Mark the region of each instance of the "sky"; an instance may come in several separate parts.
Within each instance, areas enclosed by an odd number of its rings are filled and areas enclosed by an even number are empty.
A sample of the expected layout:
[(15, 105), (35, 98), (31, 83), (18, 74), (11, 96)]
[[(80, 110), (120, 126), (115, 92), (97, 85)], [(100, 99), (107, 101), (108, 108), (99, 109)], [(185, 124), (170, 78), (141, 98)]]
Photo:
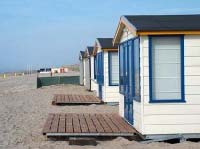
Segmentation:
[(0, 72), (9, 71), (25, 70), (30, 66), (34, 69), (38, 69), (44, 67), (57, 67), (63, 65), (74, 64), (78, 63), (79, 50), (85, 50), (86, 46), (93, 46), (96, 38), (101, 37), (113, 37), (115, 32), (121, 15), (140, 15), (157, 14), (200, 14), (200, 0), (103, 0), (27, 0), (0, 0)]

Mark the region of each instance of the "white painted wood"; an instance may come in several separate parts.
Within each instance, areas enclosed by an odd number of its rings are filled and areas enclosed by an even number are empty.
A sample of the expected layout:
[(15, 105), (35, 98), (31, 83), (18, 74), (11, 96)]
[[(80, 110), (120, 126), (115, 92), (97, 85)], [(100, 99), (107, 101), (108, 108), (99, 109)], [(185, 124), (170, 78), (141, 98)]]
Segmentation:
[[(185, 104), (178, 104), (180, 105), (174, 104), (165, 104), (167, 105), (159, 104), (154, 104), (156, 105), (149, 104), (145, 106), (144, 112), (144, 116), (159, 115), (196, 115), (196, 114), (200, 115), (200, 103), (198, 104), (191, 104), (193, 105)], [(156, 107), (156, 111), (155, 109)]]
[(85, 66), (85, 85), (88, 90), (92, 89), (91, 88), (90, 77), (90, 61), (87, 57), (85, 63), (86, 63)]
[[(140, 79), (144, 81), (143, 87), (144, 91), (145, 92), (141, 92), (144, 101), (143, 106), (144, 112), (142, 116), (144, 121), (142, 131), (143, 134), (168, 134), (191, 133), (200, 133), (200, 49), (200, 36), (190, 35), (186, 35), (185, 38), (185, 52), (184, 50), (185, 56), (184, 58), (185, 62), (185, 95), (186, 103), (149, 103), (149, 80), (148, 75), (149, 77), (148, 70), (148, 48), (143, 48), (143, 69), (144, 77)], [(144, 45), (143, 47), (148, 47)]]
[[(104, 51), (104, 56), (103, 54), (104, 58), (104, 85), (102, 87), (102, 94), (103, 92), (102, 100), (105, 102), (119, 102), (120, 97), (119, 90), (119, 86), (109, 86), (109, 72), (108, 68), (109, 70), (108, 63), (108, 52), (106, 51)], [(98, 48), (98, 52), (100, 52), (103, 50), (99, 49)], [(98, 91), (98, 85), (97, 83), (97, 89)], [(99, 96), (99, 94), (97, 90), (97, 96), (98, 94)], [(119, 67), (119, 65), (116, 66)]]
[(79, 66), (80, 72), (80, 85), (84, 85), (84, 69), (83, 60), (80, 60)]
[(167, 124), (170, 125), (177, 125), (194, 124), (199, 124), (200, 126), (200, 115), (196, 114), (197, 115), (188, 115), (186, 114), (182, 115), (174, 114), (176, 115), (172, 115), (166, 114), (168, 115), (148, 115), (144, 117), (144, 122), (145, 126), (146, 124), (163, 125)]
[(124, 28), (123, 32), (120, 39), (120, 42), (123, 42), (130, 39), (134, 37), (134, 35), (126, 28)]
[(200, 132), (200, 129), (199, 124), (195, 124), (179, 125), (169, 125), (165, 124), (167, 125), (144, 125), (143, 135), (158, 134), (195, 134)]

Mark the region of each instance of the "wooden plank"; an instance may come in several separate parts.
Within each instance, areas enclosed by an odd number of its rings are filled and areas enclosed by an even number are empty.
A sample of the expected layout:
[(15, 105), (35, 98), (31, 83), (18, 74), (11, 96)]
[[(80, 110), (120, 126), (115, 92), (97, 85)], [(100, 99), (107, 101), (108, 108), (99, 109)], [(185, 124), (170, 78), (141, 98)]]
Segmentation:
[(59, 118), (59, 114), (55, 114), (54, 117), (54, 119), (53, 119), (50, 132), (53, 133), (57, 133), (58, 132)]
[(118, 127), (114, 124), (108, 116), (104, 114), (105, 115), (102, 115), (106, 123), (109, 125), (113, 132), (118, 133), (120, 133), (120, 131)]
[(135, 133), (135, 131), (132, 126), (129, 125), (126, 121), (116, 114), (112, 114), (111, 117), (117, 121), (118, 121), (118, 123), (124, 127), (127, 131), (127, 132), (134, 133)]
[(73, 100), (72, 95), (68, 95), (70, 103), (73, 103)]
[(43, 134), (44, 134), (48, 132), (50, 132), (51, 126), (54, 118), (54, 114), (49, 114), (47, 119), (43, 128), (43, 132), (42, 130)]
[(65, 114), (60, 114), (60, 119), (59, 124), (58, 128), (59, 126), (58, 131), (60, 133), (65, 133), (65, 123), (66, 119), (65, 118)]
[(117, 119), (112, 116), (114, 115), (108, 114), (110, 115), (106, 114), (111, 120), (113, 123), (114, 125), (115, 123), (117, 128), (118, 126), (118, 130), (119, 129), (121, 133), (125, 133), (129, 132), (121, 123), (120, 124), (118, 120), (115, 120)]
[(96, 114), (96, 116), (98, 120), (103, 128), (105, 133), (112, 133), (113, 132), (109, 125), (106, 123), (104, 119), (102, 114)]
[(97, 118), (96, 115), (93, 114), (91, 115), (90, 116), (95, 126), (98, 133), (104, 133), (104, 130)]
[(81, 99), (84, 103), (87, 102), (87, 99), (84, 94), (83, 96), (82, 94)]
[(65, 103), (69, 103), (70, 102), (69, 95), (65, 95)]
[(81, 129), (78, 115), (76, 114), (72, 114), (73, 124), (74, 133), (81, 133)]
[(97, 131), (95, 126), (89, 114), (84, 114), (85, 119), (90, 133), (96, 133)]
[(74, 132), (73, 129), (73, 122), (72, 115), (71, 114), (67, 114), (65, 115), (66, 121), (66, 128), (65, 129), (66, 133), (73, 133)]
[(79, 117), (81, 129), (81, 132), (84, 133), (88, 133), (89, 131), (85, 118), (83, 114), (80, 114), (78, 115)]

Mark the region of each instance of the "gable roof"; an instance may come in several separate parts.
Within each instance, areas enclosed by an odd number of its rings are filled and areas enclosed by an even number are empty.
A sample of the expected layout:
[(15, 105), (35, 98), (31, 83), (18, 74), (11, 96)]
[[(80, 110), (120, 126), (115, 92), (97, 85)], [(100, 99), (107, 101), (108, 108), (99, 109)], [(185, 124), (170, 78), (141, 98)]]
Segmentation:
[(81, 58), (82, 57), (84, 57), (85, 52), (84, 51), (80, 51)]
[(136, 30), (139, 31), (179, 31), (187, 30), (190, 31), (196, 30), (200, 30), (200, 16), (199, 14), (197, 15), (143, 15), (129, 16), (131, 15), (124, 16), (129, 22), (135, 26)]
[(120, 20), (113, 42), (115, 44), (119, 42), (120, 38), (119, 36), (122, 34), (123, 30), (125, 27), (131, 32), (135, 35), (139, 35), (145, 32), (147, 36), (149, 33), (160, 34), (187, 34), (200, 34), (200, 14), (195, 14), (193, 15), (126, 15), (121, 17)]
[(90, 56), (91, 55), (93, 54), (94, 47), (90, 46), (87, 47), (87, 50)]
[(117, 49), (118, 47), (117, 46), (113, 46), (113, 42), (112, 44), (113, 38), (97, 38), (97, 40), (102, 49)]

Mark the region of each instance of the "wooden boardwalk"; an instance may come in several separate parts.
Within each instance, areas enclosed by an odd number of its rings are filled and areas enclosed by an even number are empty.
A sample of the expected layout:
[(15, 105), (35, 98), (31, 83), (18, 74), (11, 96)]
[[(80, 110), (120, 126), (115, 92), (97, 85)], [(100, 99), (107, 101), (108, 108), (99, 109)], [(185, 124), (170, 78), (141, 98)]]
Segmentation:
[(96, 136), (134, 136), (136, 132), (136, 130), (131, 126), (122, 118), (116, 114), (82, 114), (68, 113), (66, 114), (49, 114), (49, 115), (43, 129), (43, 135), (45, 135), (49, 137), (58, 136), (74, 137), (83, 136), (93, 137)]
[(101, 102), (103, 101), (98, 98), (94, 96), (90, 95), (74, 95), (68, 94), (70, 95), (61, 94), (57, 94), (55, 95), (54, 95), (52, 103), (53, 105), (66, 104), (70, 104), (68, 105), (73, 104), (98, 104), (103, 103)]

